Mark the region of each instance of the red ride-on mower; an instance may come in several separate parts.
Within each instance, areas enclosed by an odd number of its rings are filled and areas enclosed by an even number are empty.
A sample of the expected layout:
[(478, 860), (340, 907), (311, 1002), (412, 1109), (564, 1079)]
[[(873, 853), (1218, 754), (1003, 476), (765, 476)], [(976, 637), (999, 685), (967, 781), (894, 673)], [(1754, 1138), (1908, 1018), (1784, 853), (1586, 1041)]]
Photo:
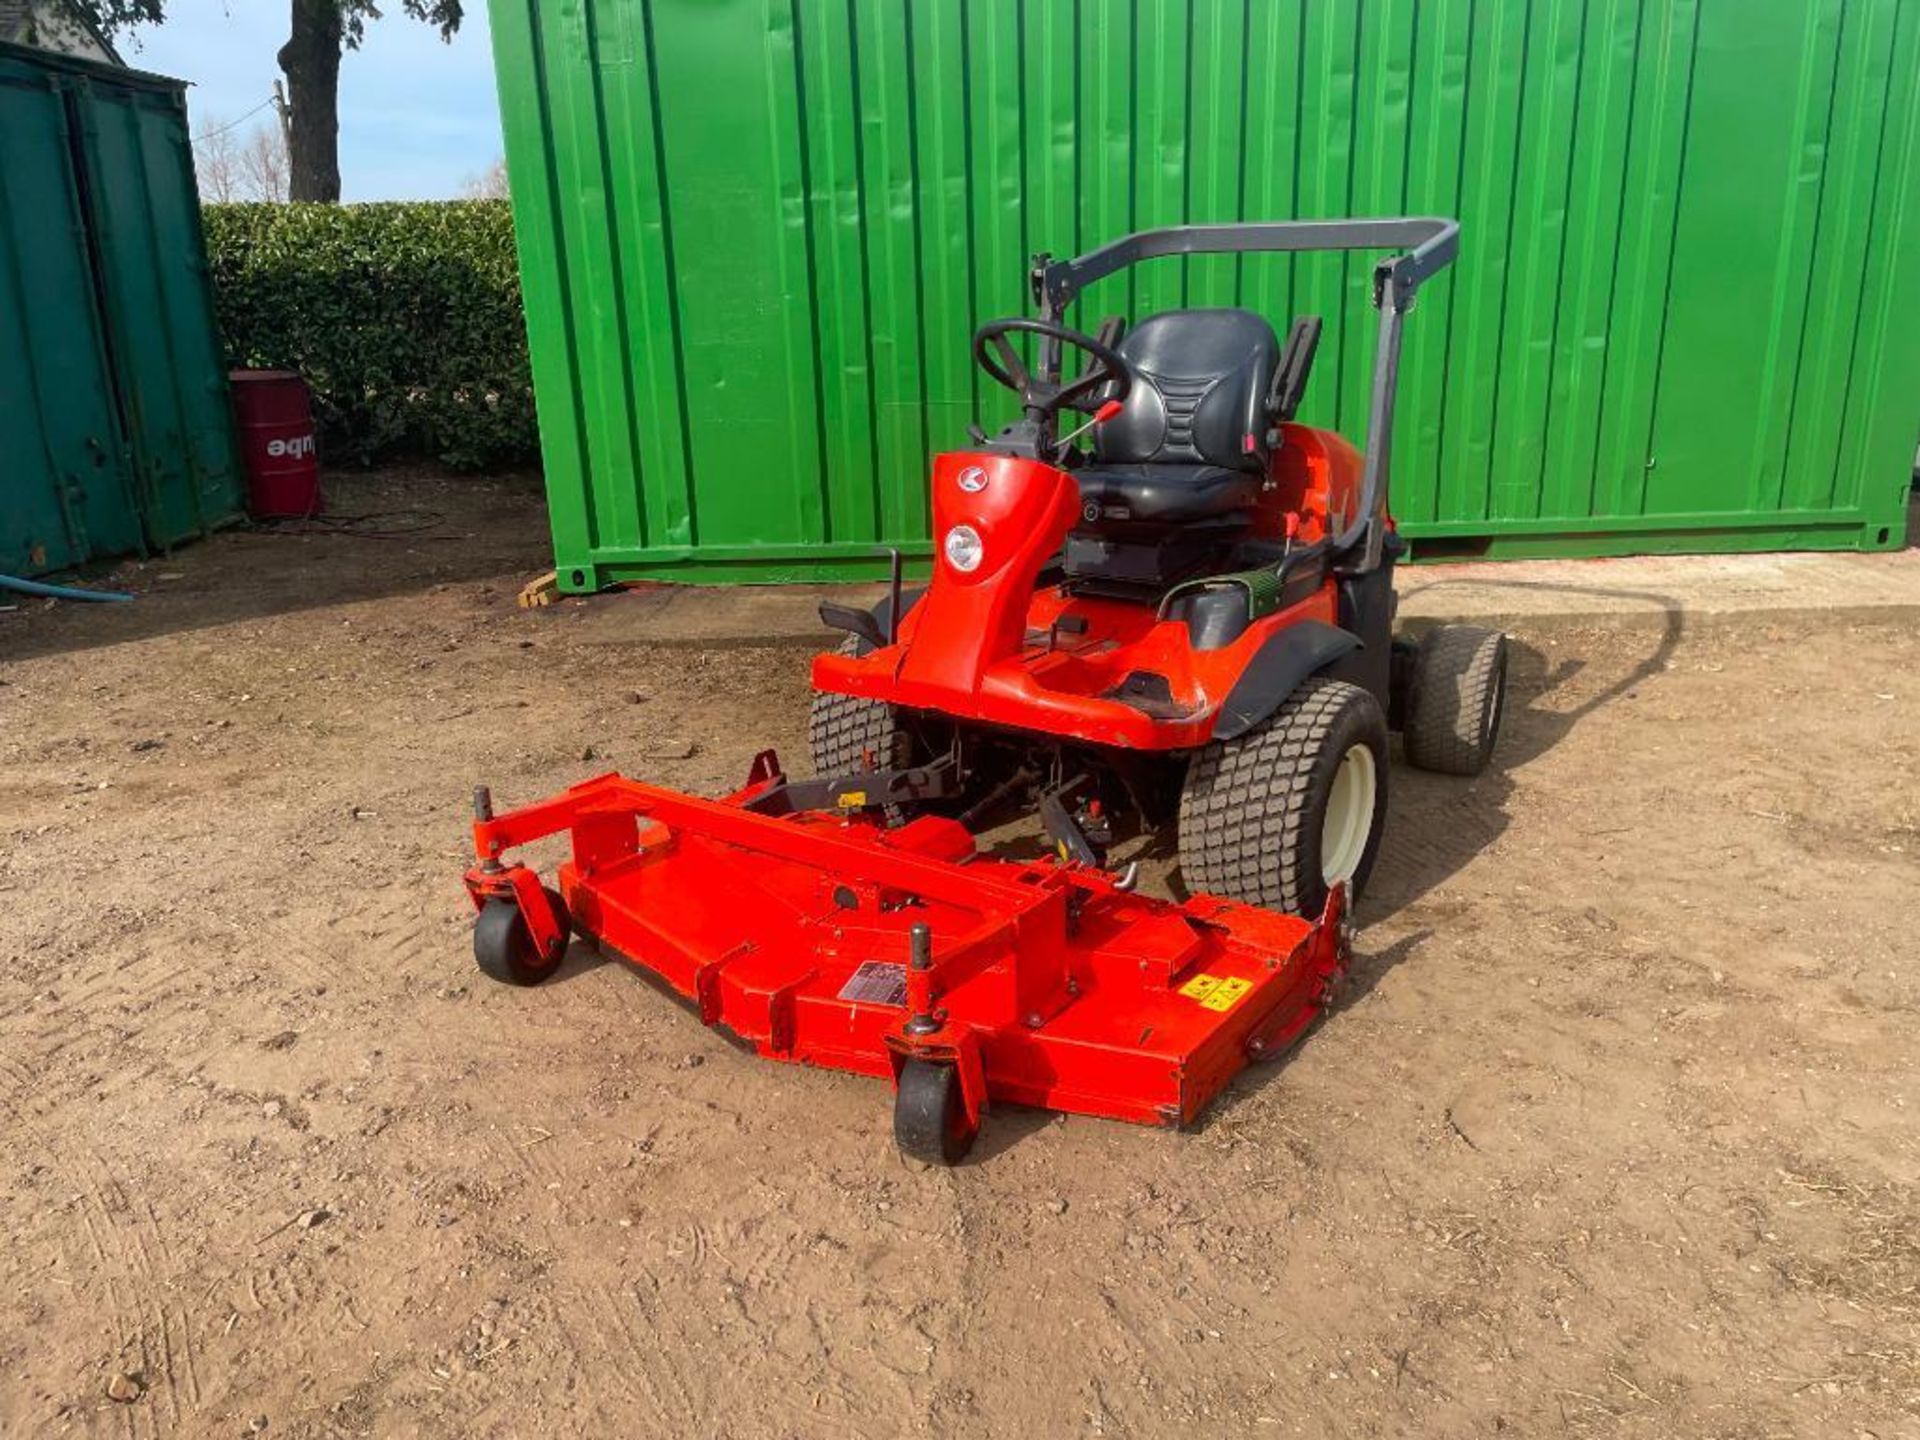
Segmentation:
[[(475, 956), (497, 978), (528, 985), (553, 972), (572, 929), (656, 975), (765, 1056), (893, 1078), (895, 1139), (909, 1156), (956, 1163), (995, 1099), (1172, 1126), (1191, 1120), (1244, 1064), (1282, 1051), (1326, 1008), (1347, 963), (1348, 913), (1382, 843), (1391, 724), (1414, 765), (1463, 775), (1485, 768), (1496, 740), (1507, 659), (1501, 634), (1444, 626), (1414, 645), (1393, 639), (1395, 535), (1387, 504), (1390, 433), (1403, 316), (1422, 283), (1454, 258), (1458, 227), (1442, 219), (1382, 219), (1185, 227), (1139, 233), (1069, 262), (1038, 257), (1031, 277), (1040, 317), (991, 321), (974, 338), (978, 363), (1020, 398), (1019, 421), (933, 463), (934, 574), (924, 591), (892, 590), (874, 610), (821, 605), (846, 642), (815, 661), (810, 735), (816, 779), (789, 779), (769, 750), (734, 795), (706, 801), (609, 775), (500, 816), (483, 790), (476, 800)], [(1264, 318), (1243, 309), (1176, 310), (1082, 334), (1060, 320), (1082, 288), (1129, 265), (1162, 256), (1317, 250), (1395, 251), (1373, 274), (1378, 336), (1365, 455), (1338, 435), (1295, 423), (1321, 326), (1296, 320), (1283, 346)], [(1189, 899), (1176, 903), (1134, 893), (1135, 868), (1109, 869), (1112, 846), (1172, 833)], [(1017, 861), (981, 851), (977, 833), (1037, 811), (1053, 854)], [(505, 852), (562, 830), (573, 840), (555, 892)], [(1087, 357), (1074, 379), (1064, 378), (1063, 349)]]

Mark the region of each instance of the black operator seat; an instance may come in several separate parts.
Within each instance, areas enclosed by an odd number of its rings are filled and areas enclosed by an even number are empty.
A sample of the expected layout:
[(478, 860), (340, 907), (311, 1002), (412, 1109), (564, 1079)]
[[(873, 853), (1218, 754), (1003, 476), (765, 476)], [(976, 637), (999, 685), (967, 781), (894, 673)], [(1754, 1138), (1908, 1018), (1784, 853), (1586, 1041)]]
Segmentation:
[(1167, 526), (1228, 519), (1252, 508), (1263, 484), (1270, 419), (1268, 405), (1281, 350), (1267, 320), (1242, 308), (1162, 311), (1141, 321), (1117, 346), (1134, 371), (1134, 382), (1121, 413), (1095, 430), (1093, 459), (1076, 473), (1086, 526)]

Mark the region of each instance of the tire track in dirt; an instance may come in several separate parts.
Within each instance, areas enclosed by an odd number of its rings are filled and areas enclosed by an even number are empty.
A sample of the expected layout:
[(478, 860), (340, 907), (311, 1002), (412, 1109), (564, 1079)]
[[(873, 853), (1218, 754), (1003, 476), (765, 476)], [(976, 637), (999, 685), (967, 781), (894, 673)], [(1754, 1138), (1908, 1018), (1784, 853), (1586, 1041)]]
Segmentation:
[(70, 1152), (49, 1143), (31, 1110), (16, 1097), (30, 1092), (34, 1079), (20, 1062), (0, 1059), (0, 1112), (7, 1119), (8, 1131), (39, 1153), (76, 1208), (87, 1242), (75, 1268), (94, 1275), (105, 1300), (105, 1318), (96, 1323), (109, 1363), (117, 1363), (129, 1342), (137, 1346), (145, 1393), (140, 1403), (122, 1408), (127, 1434), (163, 1437), (177, 1429), (201, 1401), (199, 1372), (190, 1316), (184, 1306), (168, 1300), (164, 1292), (178, 1279), (178, 1266), (153, 1207), (143, 1196), (138, 1205), (109, 1161), (89, 1144)]
[[(64, 972), (48, 993), (52, 998), (35, 1007), (31, 1037), (33, 1065), (45, 1070), (55, 1059), (85, 1039), (103, 1036), (117, 1046), (124, 1041), (124, 1030), (114, 1022), (120, 1017), (167, 1017), (169, 1003), (178, 999), (184, 983), (196, 977), (185, 964), (161, 969), (152, 965), (153, 949), (144, 943), (141, 949), (106, 968)], [(123, 1086), (136, 1077), (116, 1072), (115, 1084)]]
[[(765, 1334), (744, 1306), (748, 1297), (791, 1297), (796, 1244), (773, 1236), (771, 1243), (753, 1247), (745, 1265), (737, 1259), (753, 1236), (741, 1225), (686, 1216), (670, 1223), (654, 1242), (655, 1258), (628, 1256), (626, 1272), (614, 1285), (561, 1281), (549, 1295), (550, 1317), (583, 1392), (605, 1417), (618, 1421), (626, 1433), (688, 1433), (689, 1417), (710, 1414), (717, 1392), (713, 1376), (738, 1375), (756, 1359), (742, 1348), (742, 1334)], [(826, 1369), (816, 1390), (853, 1403), (837, 1372)], [(782, 1418), (781, 1427), (792, 1433), (821, 1430), (823, 1420), (806, 1415)], [(699, 1314), (698, 1349), (687, 1343), (696, 1332), (675, 1329), (666, 1317), (678, 1314)], [(723, 1293), (717, 1300), (706, 1293), (715, 1287)]]
[[(272, 916), (259, 923), (254, 932), (279, 942), (268, 958), (276, 972), (291, 971), (309, 987), (349, 987), (357, 994), (393, 989), (393, 979), (414, 973), (406, 962), (424, 946), (431, 924), (395, 887), (388, 887), (362, 905), (329, 918), (318, 934), (291, 916)], [(245, 932), (236, 932), (236, 938), (244, 944)]]
[(818, 1302), (810, 1298), (805, 1303), (802, 1313), (812, 1340), (811, 1353), (814, 1358), (812, 1383), (816, 1393), (823, 1393), (836, 1400), (844, 1411), (850, 1413), (859, 1409), (860, 1399), (849, 1386), (844, 1371), (828, 1361), (837, 1340), (843, 1338), (834, 1333), (839, 1320), (823, 1318)]
[[(39, 1153), (69, 1199), (68, 1206), (77, 1209), (88, 1244), (77, 1257), (66, 1243), (61, 1246), (78, 1273), (91, 1276), (104, 1302), (104, 1316), (94, 1323), (101, 1338), (101, 1354), (113, 1363), (119, 1359), (131, 1335), (140, 1344), (142, 1369), (147, 1367), (144, 1312), (127, 1298), (126, 1264), (117, 1242), (111, 1255), (102, 1235), (115, 1233), (96, 1184), (70, 1157), (47, 1141), (30, 1110), (13, 1097), (28, 1093), (33, 1082), (25, 1069), (15, 1062), (0, 1059), (0, 1075), (8, 1084), (0, 1093), (0, 1116), (6, 1120), (8, 1135), (25, 1139), (27, 1147)], [(130, 1437), (161, 1434), (154, 1411), (144, 1406), (119, 1407), (124, 1432)]]
[[(80, 1226), (92, 1249), (81, 1268), (93, 1270), (105, 1304), (104, 1329), (107, 1355), (118, 1354), (124, 1341), (136, 1342), (147, 1391), (140, 1403), (122, 1408), (133, 1436), (192, 1433), (202, 1396), (201, 1339), (185, 1306), (167, 1299), (163, 1287), (180, 1272), (177, 1259), (152, 1204), (136, 1197), (105, 1155), (89, 1147), (82, 1155), (46, 1152), (52, 1170), (76, 1197)], [(95, 1040), (147, 1049), (157, 1034), (178, 1028), (165, 1022), (197, 1007), (177, 1004), (185, 985), (198, 976), (186, 966), (153, 966), (145, 949), (62, 990), (50, 1024), (35, 1031), (39, 1063)], [(298, 1254), (245, 1265), (215, 1284), (226, 1289), (232, 1312), (297, 1314), (312, 1307), (325, 1289)], [(320, 954), (300, 928), (282, 921), (251, 933), (199, 939), (193, 949), (245, 957), (267, 935), (273, 978), (321, 985), (342, 982), (336, 953)], [(371, 918), (374, 964), (418, 946), (421, 931), (392, 906)], [(194, 1069), (197, 1061), (170, 1048), (168, 1060), (113, 1072), (108, 1082), (115, 1093), (136, 1095), (155, 1088), (154, 1076)], [(102, 1010), (149, 1015), (136, 1036), (86, 1018)], [(24, 1069), (9, 1061), (3, 1073), (24, 1093), (30, 1080)], [(330, 948), (344, 955), (362, 955), (362, 947), (351, 943)], [(6, 1109), (22, 1131), (18, 1106)], [(217, 1043), (202, 1058), (231, 1048)], [(247, 1301), (237, 1301), (243, 1284)]]
[[(197, 1408), (202, 1401), (191, 1313), (184, 1305), (175, 1305), (173, 1312), (177, 1322), (186, 1391), (189, 1405)], [(140, 1208), (144, 1221), (144, 1230), (160, 1253), (168, 1277), (178, 1277), (181, 1272), (168, 1239), (150, 1199), (143, 1197)]]
[[(449, 1079), (447, 1056), (437, 1040), (438, 1026), (420, 1022), (405, 1009), (411, 986), (426, 978), (415, 956), (432, 951), (433, 921), (422, 918), (398, 891), (388, 890), (369, 909), (335, 917), (318, 933), (285, 916), (273, 917), (262, 924), (261, 933), (275, 942), (268, 960), (277, 979), (290, 991), (351, 997), (357, 1008), (380, 1008), (389, 1019), (383, 1029), (382, 1049), (393, 1069), (388, 1078), (403, 1089), (394, 1104), (402, 1111)], [(348, 1016), (341, 1022), (351, 1027), (355, 1022)], [(402, 1072), (412, 1072), (403, 1084)]]
[(368, 916), (355, 918), (375, 922), (366, 927), (368, 951), (367, 966), (388, 974), (407, 975), (411, 972), (406, 962), (417, 956), (426, 956), (439, 947), (432, 940), (432, 932), (438, 928), (436, 922), (422, 907), (418, 898), (409, 903), (402, 887), (392, 887)]
[[(599, 1419), (617, 1426), (616, 1434), (686, 1434), (688, 1418), (702, 1413), (702, 1400), (679, 1378), (670, 1357), (676, 1347), (640, 1321), (638, 1295), (630, 1283), (616, 1288), (561, 1283), (548, 1290), (538, 1314), (558, 1343), (564, 1369), (573, 1376), (579, 1397)], [(623, 1313), (629, 1308), (635, 1312), (631, 1320)]]
[(77, 1013), (95, 1009), (116, 981), (131, 985), (129, 999), (150, 1000), (163, 990), (172, 994), (172, 988), (190, 973), (186, 965), (178, 965), (159, 975), (140, 973), (131, 977), (129, 972), (144, 972), (153, 957), (152, 949), (143, 948), (103, 970), (97, 970), (75, 982), (71, 981), (60, 989), (61, 1004)]
[(549, 1185), (560, 1183), (562, 1170), (543, 1155), (553, 1137), (548, 1131), (545, 1141), (537, 1137), (531, 1142), (524, 1143), (513, 1135), (512, 1130), (520, 1127), (520, 1122), (511, 1120), (491, 1127), (486, 1136), (488, 1148), (524, 1180), (543, 1189)]
[(189, 1407), (198, 1407), (199, 1397), (189, 1315), (183, 1306), (169, 1303), (162, 1291), (171, 1280), (171, 1256), (149, 1205), (136, 1206), (124, 1183), (103, 1155), (90, 1146), (81, 1149), (80, 1173), (85, 1176), (95, 1213), (104, 1219), (118, 1255), (118, 1264), (134, 1295), (128, 1308), (138, 1319), (138, 1335), (155, 1436), (164, 1435), (180, 1427)]
[[(685, 1381), (675, 1360), (676, 1347), (661, 1346), (647, 1328), (638, 1324), (638, 1299), (631, 1287), (623, 1284), (617, 1291), (598, 1288), (586, 1292), (590, 1303), (603, 1322), (592, 1327), (597, 1350), (629, 1380), (634, 1393), (644, 1401), (653, 1424), (644, 1428), (670, 1434), (687, 1417), (705, 1413), (705, 1394), (697, 1394)], [(631, 1365), (621, 1365), (622, 1357), (630, 1357)]]

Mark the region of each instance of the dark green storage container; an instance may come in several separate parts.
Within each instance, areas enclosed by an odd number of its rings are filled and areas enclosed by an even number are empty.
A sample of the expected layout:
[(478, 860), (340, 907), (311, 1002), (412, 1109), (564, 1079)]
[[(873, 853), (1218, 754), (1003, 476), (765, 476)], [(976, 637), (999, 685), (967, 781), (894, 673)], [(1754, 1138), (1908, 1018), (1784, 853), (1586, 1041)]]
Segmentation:
[[(872, 573), (876, 544), (925, 553), (927, 457), (1010, 407), (970, 366), (967, 340), (980, 319), (1030, 311), (1023, 278), (1032, 251), (1072, 254), (1137, 229), (1177, 222), (1409, 214), (1458, 216), (1462, 257), (1408, 322), (1393, 502), (1417, 553), (1529, 554), (1899, 546), (1920, 413), (1920, 16), (1899, 0), (873, 0), (491, 0), (559, 577), (569, 590), (642, 577), (815, 579)], [(1366, 258), (1162, 260), (1088, 298), (1087, 312), (1242, 302), (1275, 320), (1320, 312), (1329, 328), (1302, 418), (1360, 437), (1371, 331)]]
[(242, 492), (222, 357), (215, 330), (181, 83), (0, 44), (0, 338), (0, 413), (5, 420), (0, 497), (0, 572), (29, 576), (61, 570), (90, 559), (161, 550), (239, 517)]

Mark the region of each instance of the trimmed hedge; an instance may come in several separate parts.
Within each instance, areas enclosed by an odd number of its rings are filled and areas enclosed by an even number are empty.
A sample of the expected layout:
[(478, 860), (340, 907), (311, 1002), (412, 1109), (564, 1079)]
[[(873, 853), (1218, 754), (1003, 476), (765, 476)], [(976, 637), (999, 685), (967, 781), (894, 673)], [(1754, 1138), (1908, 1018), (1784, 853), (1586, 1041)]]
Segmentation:
[(203, 208), (219, 328), (232, 365), (298, 370), (310, 384), (328, 462), (368, 464), (384, 456), (431, 455), (456, 468), (475, 469), (536, 458), (538, 441), (510, 210), (505, 200), (348, 205), (218, 204)]

